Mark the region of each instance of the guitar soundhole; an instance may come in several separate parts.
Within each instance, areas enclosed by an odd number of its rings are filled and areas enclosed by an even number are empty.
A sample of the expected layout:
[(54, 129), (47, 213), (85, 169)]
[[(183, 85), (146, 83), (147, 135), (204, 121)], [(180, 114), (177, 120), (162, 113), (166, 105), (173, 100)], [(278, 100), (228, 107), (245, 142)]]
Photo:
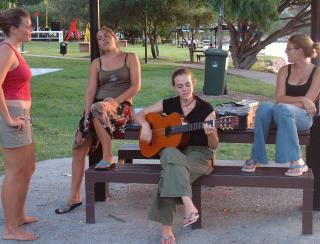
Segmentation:
[(171, 127), (166, 127), (165, 130), (165, 136), (168, 136), (166, 137), (170, 136), (171, 132)]

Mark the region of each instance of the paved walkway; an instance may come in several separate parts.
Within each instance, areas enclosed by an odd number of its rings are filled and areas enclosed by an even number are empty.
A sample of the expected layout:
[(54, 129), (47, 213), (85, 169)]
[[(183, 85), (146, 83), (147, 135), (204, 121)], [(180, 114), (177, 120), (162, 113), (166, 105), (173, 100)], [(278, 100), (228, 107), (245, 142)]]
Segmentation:
[[(226, 70), (228, 74), (239, 76), (247, 78), (259, 80), (265, 83), (271, 84), (275, 86), (276, 82), (277, 75), (272, 73), (263, 72), (248, 70), (230, 68)], [(161, 63), (153, 62), (160, 65), (166, 65), (184, 67), (195, 69), (199, 69), (204, 70), (206, 65), (202, 64), (197, 64), (177, 63)]]
[[(126, 184), (110, 184), (111, 199), (106, 203), (96, 203), (96, 224), (85, 224), (85, 205), (68, 214), (62, 215), (56, 215), (53, 210), (64, 202), (69, 192), (70, 182), (71, 158), (66, 158), (43, 161), (37, 164), (37, 168), (32, 180), (27, 202), (28, 213), (40, 217), (40, 222), (23, 227), (27, 230), (36, 232), (40, 235), (40, 239), (34, 243), (85, 244), (90, 243), (123, 244), (158, 244), (160, 237), (160, 224), (147, 220), (146, 213), (147, 209), (156, 191), (156, 185)], [(230, 187), (203, 187), (203, 229), (182, 228), (183, 209), (179, 207), (175, 218), (174, 227), (177, 243), (186, 244), (192, 244), (196, 243), (207, 244), (217, 243), (222, 244), (236, 243), (241, 244), (270, 243), (289, 244), (302, 243), (319, 243), (320, 237), (320, 213), (314, 212), (314, 235), (301, 235), (301, 219), (302, 191), (286, 189), (269, 189)], [(220, 161), (216, 164), (231, 165), (230, 161)], [(0, 227), (3, 223), (3, 211), (0, 210)], [(4, 242), (0, 240), (1, 243), (21, 243), (19, 242)], [(84, 192), (82, 187), (82, 195), (84, 200)]]
[[(156, 190), (156, 185), (122, 184), (110, 184), (111, 199), (105, 203), (96, 203), (96, 224), (85, 224), (85, 209), (84, 205), (69, 214), (61, 215), (56, 215), (53, 210), (66, 201), (69, 192), (71, 176), (71, 158), (63, 158), (38, 162), (35, 174), (32, 179), (30, 190), (27, 201), (27, 207), (28, 213), (40, 217), (40, 222), (23, 227), (26, 229), (40, 234), (40, 239), (34, 243), (93, 243), (140, 244), (159, 243), (160, 235), (160, 225), (146, 219), (146, 211)], [(320, 237), (320, 212), (314, 212), (314, 235), (301, 235), (301, 218), (302, 190), (228, 187), (203, 187), (203, 228), (196, 230), (181, 227), (183, 216), (183, 211), (181, 207), (178, 208), (174, 224), (174, 232), (178, 243), (189, 244), (197, 243), (206, 244), (217, 243), (221, 244), (238, 243), (288, 243), (292, 244), (309, 243), (319, 243)], [(229, 69), (228, 73), (235, 75), (262, 80), (267, 83), (275, 81), (275, 74)], [(184, 66), (184, 67), (204, 69), (204, 64), (196, 65), (169, 63), (160, 63), (165, 65)], [(242, 161), (235, 162), (225, 161), (217, 161), (222, 165), (240, 165)], [(3, 211), (0, 211), (0, 226), (3, 225)], [(82, 187), (82, 195), (84, 200), (84, 187)], [(2, 175), (0, 182), (4, 181)], [(13, 241), (7, 243), (17, 243)]]

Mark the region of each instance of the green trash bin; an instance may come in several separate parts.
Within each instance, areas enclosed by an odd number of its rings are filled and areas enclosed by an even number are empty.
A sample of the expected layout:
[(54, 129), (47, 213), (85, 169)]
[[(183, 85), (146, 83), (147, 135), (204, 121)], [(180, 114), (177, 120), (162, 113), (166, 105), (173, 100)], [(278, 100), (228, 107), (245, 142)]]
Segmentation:
[(204, 51), (206, 59), (205, 64), (205, 75), (204, 80), (203, 93), (207, 95), (220, 95), (224, 94), (225, 88), (225, 84), (224, 79), (226, 67), (226, 60), (228, 55), (228, 51), (223, 50), (219, 49), (209, 48)]

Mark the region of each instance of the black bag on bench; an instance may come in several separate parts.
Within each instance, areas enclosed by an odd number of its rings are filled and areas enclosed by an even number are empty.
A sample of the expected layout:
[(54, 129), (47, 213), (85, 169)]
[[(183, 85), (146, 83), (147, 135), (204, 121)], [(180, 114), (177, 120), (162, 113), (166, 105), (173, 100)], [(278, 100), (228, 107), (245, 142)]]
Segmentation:
[(216, 106), (215, 109), (218, 118), (226, 116), (236, 116), (239, 118), (239, 122), (238, 126), (234, 127), (234, 129), (254, 129), (255, 113), (259, 104), (259, 102), (255, 100), (246, 100), (246, 99), (239, 102), (233, 102), (223, 103)]

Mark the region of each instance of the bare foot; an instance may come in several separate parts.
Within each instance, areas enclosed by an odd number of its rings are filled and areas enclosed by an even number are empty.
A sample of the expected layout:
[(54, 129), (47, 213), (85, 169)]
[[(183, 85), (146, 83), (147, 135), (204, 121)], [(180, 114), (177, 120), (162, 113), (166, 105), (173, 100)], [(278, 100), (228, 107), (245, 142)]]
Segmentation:
[(19, 226), (26, 224), (35, 223), (33, 222), (37, 222), (40, 220), (36, 217), (30, 216), (25, 215), (27, 216), (24, 216), (20, 222)]
[(5, 227), (4, 226), (3, 235), (3, 239), (6, 240), (11, 240), (28, 241), (32, 241), (38, 239), (38, 236), (35, 234), (31, 232), (26, 232), (24, 231), (20, 228), (19, 227), (15, 229), (10, 231)]
[(162, 231), (162, 235), (160, 241), (161, 244), (176, 244), (176, 241), (172, 231), (172, 226), (167, 225), (163, 225)]

